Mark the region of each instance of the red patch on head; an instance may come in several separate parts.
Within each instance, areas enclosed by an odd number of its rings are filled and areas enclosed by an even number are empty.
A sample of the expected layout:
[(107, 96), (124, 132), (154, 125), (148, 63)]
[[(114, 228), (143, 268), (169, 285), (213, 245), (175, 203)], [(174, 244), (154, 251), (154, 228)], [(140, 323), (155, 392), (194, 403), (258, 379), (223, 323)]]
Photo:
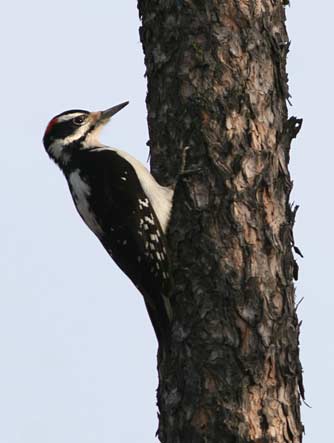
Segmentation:
[(50, 132), (52, 128), (57, 122), (57, 117), (56, 117), (52, 119), (47, 126), (46, 130), (45, 131), (45, 135), (46, 135)]

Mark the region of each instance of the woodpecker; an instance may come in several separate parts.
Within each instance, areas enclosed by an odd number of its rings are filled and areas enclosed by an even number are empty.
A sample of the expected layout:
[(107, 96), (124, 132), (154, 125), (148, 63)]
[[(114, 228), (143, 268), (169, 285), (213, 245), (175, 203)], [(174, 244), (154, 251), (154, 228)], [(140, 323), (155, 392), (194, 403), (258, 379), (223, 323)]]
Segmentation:
[(109, 119), (129, 103), (125, 102), (101, 112), (91, 112), (84, 110), (72, 110), (66, 111), (52, 118), (47, 127), (43, 139), (44, 146), (49, 156), (59, 167), (65, 175), (76, 209), (83, 220), (100, 241), (106, 250), (120, 268), (132, 281), (142, 295), (159, 343), (166, 341), (169, 334), (171, 313), (168, 296), (170, 281), (167, 249), (165, 235), (171, 212), (173, 196), (173, 189), (159, 185), (144, 165), (124, 151), (103, 145), (99, 140), (99, 133)]

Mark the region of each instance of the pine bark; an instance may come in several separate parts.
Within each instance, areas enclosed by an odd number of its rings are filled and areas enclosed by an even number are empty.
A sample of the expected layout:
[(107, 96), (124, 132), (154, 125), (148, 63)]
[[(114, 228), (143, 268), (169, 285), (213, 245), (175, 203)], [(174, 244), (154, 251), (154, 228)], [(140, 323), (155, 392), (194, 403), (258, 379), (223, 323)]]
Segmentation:
[[(297, 443), (301, 442), (303, 429), (300, 418), (300, 397), (303, 393), (298, 339), (299, 333), (293, 280), (298, 270), (293, 255), (293, 227), (295, 212), (288, 201), (292, 185), (288, 168), (290, 144), (300, 128), (301, 120), (288, 118), (286, 102), (289, 96), (286, 71), (286, 58), (289, 46), (283, 0), (137, 0), (142, 24), (140, 33), (145, 55), (148, 84), (147, 102), (152, 172), (163, 185), (176, 185), (173, 214), (168, 235), (174, 282), (171, 297), (174, 315), (170, 350), (159, 363), (158, 403), (160, 414), (158, 435), (162, 443)], [(186, 157), (185, 170), (178, 176), (184, 153)]]

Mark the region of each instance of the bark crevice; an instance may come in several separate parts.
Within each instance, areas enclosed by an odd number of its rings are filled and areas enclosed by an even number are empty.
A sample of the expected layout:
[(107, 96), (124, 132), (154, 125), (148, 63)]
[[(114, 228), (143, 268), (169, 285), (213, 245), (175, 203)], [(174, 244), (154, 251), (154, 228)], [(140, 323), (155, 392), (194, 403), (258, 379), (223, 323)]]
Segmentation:
[[(269, 0), (212, 0), (205, 2), (192, 0), (139, 0), (138, 5), (142, 23), (140, 34), (144, 49), (148, 83), (147, 100), (152, 172), (163, 185), (177, 182), (174, 208), (168, 236), (173, 271), (174, 288), (171, 300), (175, 317), (172, 330), (172, 345), (169, 353), (159, 364), (158, 404), (160, 411), (159, 436), (162, 443), (212, 442), (255, 443), (301, 443), (303, 429), (300, 419), (300, 391), (303, 395), (298, 343), (299, 326), (296, 314), (293, 278), (297, 275), (297, 267), (292, 251), (294, 244), (292, 231), (295, 213), (289, 202), (292, 184), (288, 168), (291, 141), (300, 130), (301, 120), (288, 116), (286, 102), (289, 97), (286, 70), (286, 57), (289, 47), (283, 3)], [(184, 148), (188, 147), (185, 173), (177, 179)]]

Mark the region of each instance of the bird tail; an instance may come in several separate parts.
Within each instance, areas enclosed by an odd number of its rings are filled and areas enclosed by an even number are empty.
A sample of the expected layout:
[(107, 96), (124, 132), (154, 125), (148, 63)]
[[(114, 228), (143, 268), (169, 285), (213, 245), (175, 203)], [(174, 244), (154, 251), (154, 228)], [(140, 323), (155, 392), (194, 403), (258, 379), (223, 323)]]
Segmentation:
[(147, 297), (143, 294), (146, 307), (148, 313), (157, 338), (159, 344), (159, 348), (165, 349), (169, 346), (170, 342), (171, 333), (172, 315), (172, 311), (168, 297), (159, 295), (153, 302), (151, 297)]

